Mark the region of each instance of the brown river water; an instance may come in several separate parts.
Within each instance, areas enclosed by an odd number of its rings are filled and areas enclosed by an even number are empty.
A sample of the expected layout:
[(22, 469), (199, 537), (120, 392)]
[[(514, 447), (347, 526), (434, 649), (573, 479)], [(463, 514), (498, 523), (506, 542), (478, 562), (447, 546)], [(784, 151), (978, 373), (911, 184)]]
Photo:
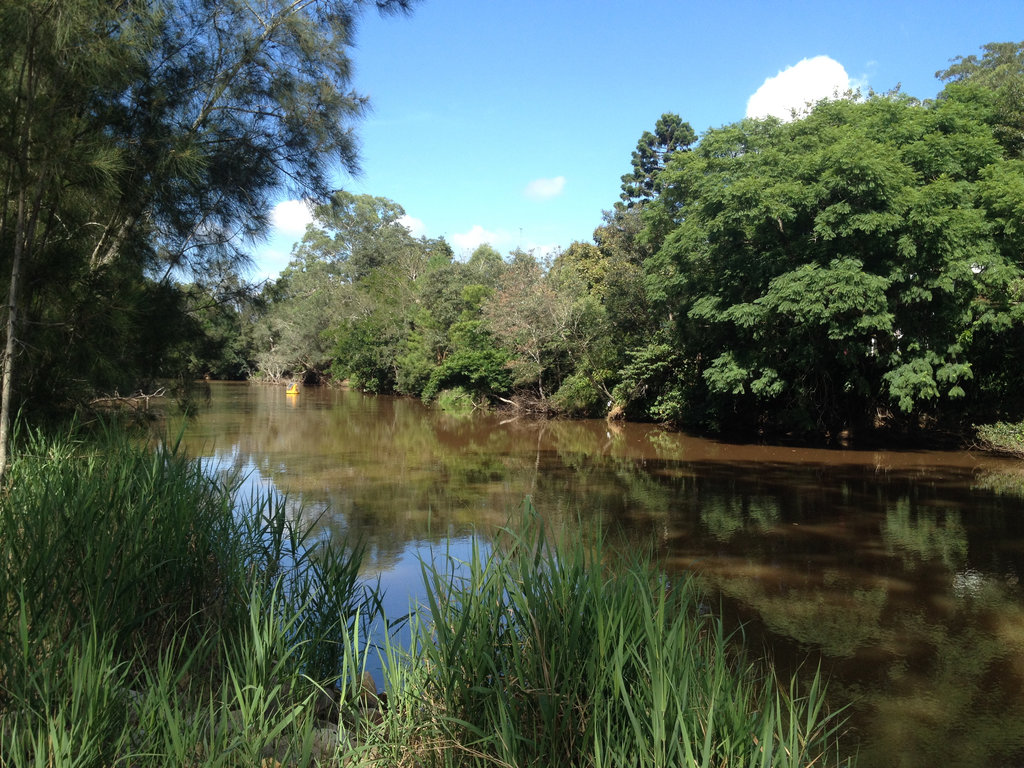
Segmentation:
[(366, 574), (387, 589), (389, 614), (402, 615), (419, 593), (419, 559), (438, 552), (460, 555), (474, 530), (482, 537), (513, 518), (527, 495), (545, 520), (588, 539), (597, 537), (649, 550), (672, 571), (698, 573), (730, 622), (740, 622), (752, 648), (765, 648), (781, 671), (824, 669), (834, 705), (850, 705), (849, 748), (857, 750), (860, 768), (1024, 765), (1024, 463), (967, 452), (834, 450), (725, 443), (695, 438), (647, 425), (593, 421), (531, 422), (488, 413), (452, 418), (412, 400), (365, 396), (349, 391), (305, 389), (293, 397), (282, 388), (218, 383), (185, 434), (184, 446), (214, 469), (240, 469), (247, 478), (242, 492), (285, 493), (297, 516), (367, 545)]

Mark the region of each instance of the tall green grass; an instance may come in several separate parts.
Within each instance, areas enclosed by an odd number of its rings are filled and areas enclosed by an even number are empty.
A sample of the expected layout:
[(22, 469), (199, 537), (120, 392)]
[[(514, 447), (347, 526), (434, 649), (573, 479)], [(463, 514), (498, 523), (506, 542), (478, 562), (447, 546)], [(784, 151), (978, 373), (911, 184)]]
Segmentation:
[(232, 481), (211, 477), (171, 447), (141, 448), (117, 430), (51, 439), (34, 432), (20, 434), (8, 486), (0, 497), (0, 754), (4, 766), (254, 766), (269, 757), (298, 764), (342, 754), (341, 738), (324, 745), (323, 724), (338, 719), (336, 702), (357, 688), (366, 650), (360, 643), (362, 621), (375, 617), (377, 594), (359, 586), (360, 554), (312, 541), (288, 521), (283, 503), (255, 499), (247, 511), (234, 509)]
[(413, 619), (414, 644), (407, 655), (390, 658), (391, 687), (402, 693), (394, 705), (393, 742), (415, 745), (424, 765), (582, 766), (795, 766), (843, 765), (837, 741), (843, 723), (840, 714), (827, 711), (820, 674), (804, 686), (778, 679), (767, 665), (746, 655), (739, 638), (726, 633), (721, 620), (705, 606), (692, 578), (670, 579), (641, 557), (606, 569), (600, 551), (590, 552), (577, 545), (552, 545), (535, 519), (519, 532), (507, 532), (491, 557), (483, 558), (477, 548), (463, 568), (423, 566), (428, 597)]
[(577, 544), (552, 545), (532, 510), (522, 528), (502, 534), (488, 557), (476, 546), (469, 563), (423, 564), (426, 599), (411, 613), (412, 645), (405, 648), (385, 638), (380, 646), (391, 707), (368, 710), (374, 698), (363, 689), (371, 625), (381, 619), (379, 594), (361, 585), (361, 551), (314, 540), (290, 523), (283, 503), (258, 498), (239, 511), (231, 480), (212, 478), (171, 446), (141, 447), (113, 431), (51, 439), (36, 433), (20, 433), (8, 485), (0, 494), (0, 764), (14, 768), (189, 766), (193, 768), (276, 766), (793, 766), (844, 765), (836, 742), (843, 720), (827, 710), (820, 676), (803, 685), (777, 677), (725, 630), (690, 578), (670, 579), (641, 558), (624, 562)]

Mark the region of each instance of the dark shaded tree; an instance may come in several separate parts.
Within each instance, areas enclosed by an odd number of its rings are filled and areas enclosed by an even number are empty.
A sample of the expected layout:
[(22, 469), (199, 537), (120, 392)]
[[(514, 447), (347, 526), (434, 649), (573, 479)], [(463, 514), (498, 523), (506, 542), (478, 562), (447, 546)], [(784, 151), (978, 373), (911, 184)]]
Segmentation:
[(696, 134), (688, 122), (683, 122), (679, 116), (673, 113), (665, 113), (657, 120), (654, 133), (645, 130), (632, 154), (632, 172), (622, 176), (622, 187), (621, 200), (629, 207), (650, 200), (658, 194), (657, 177), (675, 153), (689, 149), (697, 140)]
[[(356, 160), (352, 123), (364, 112), (365, 100), (350, 91), (350, 48), (357, 16), (369, 4), (360, 0), (275, 0), (206, 2), (202, 0), (73, 0), (13, 0), (0, 6), (0, 171), (4, 197), (0, 203), (0, 246), (9, 281), (0, 412), (0, 474), (6, 466), (9, 423), (16, 393), (43, 374), (40, 366), (60, 363), (53, 350), (80, 348), (87, 321), (104, 297), (119, 296), (107, 309), (121, 332), (85, 338), (95, 360), (112, 355), (144, 316), (143, 307), (125, 307), (123, 297), (143, 294), (109, 290), (112, 285), (209, 273), (219, 262), (244, 260), (246, 244), (263, 233), (271, 196), (284, 186), (316, 198), (327, 195), (327, 174), (337, 165), (354, 172)], [(79, 393), (108, 383), (87, 369), (76, 372)], [(407, 8), (406, 0), (374, 2), (383, 12)], [(123, 380), (130, 380), (131, 365), (120, 366)], [(45, 343), (34, 335), (48, 327)]]

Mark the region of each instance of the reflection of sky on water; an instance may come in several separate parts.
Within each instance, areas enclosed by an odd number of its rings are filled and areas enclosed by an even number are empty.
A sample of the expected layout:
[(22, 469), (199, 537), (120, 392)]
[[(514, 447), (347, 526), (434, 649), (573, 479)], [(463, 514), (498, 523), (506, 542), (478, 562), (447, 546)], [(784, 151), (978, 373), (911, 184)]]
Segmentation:
[[(365, 544), (363, 576), (366, 584), (379, 584), (385, 596), (384, 603), (390, 620), (406, 615), (412, 602), (423, 598), (423, 563), (433, 564), (441, 574), (451, 571), (450, 565), (467, 561), (472, 554), (473, 537), (448, 526), (439, 540), (410, 540), (403, 543), (397, 555), (388, 552), (383, 556), (376, 543)], [(344, 515), (333, 513), (324, 502), (292, 498), (281, 493), (271, 478), (265, 477), (251, 460), (240, 458), (237, 449), (230, 452), (220, 452), (198, 459), (200, 465), (208, 475), (224, 477), (234, 485), (235, 512), (247, 512), (261, 506), (255, 500), (268, 500), (285, 506), (292, 521), (301, 525), (315, 523), (326, 515), (335, 524), (330, 528), (320, 528), (321, 534), (328, 535), (335, 530), (346, 530)], [(481, 541), (481, 552), (486, 554), (487, 546)]]
[[(405, 648), (411, 643), (410, 628), (406, 618), (417, 603), (425, 602), (424, 566), (430, 567), (448, 580), (458, 578), (472, 555), (475, 538), (450, 532), (441, 542), (429, 540), (412, 540), (405, 542), (397, 556), (389, 552), (386, 557), (378, 558), (373, 544), (367, 547), (364, 558), (363, 581), (366, 585), (378, 587), (382, 598), (381, 603), (393, 637)], [(236, 449), (228, 453), (221, 452), (198, 460), (207, 475), (228, 479), (235, 489), (235, 509), (237, 513), (247, 513), (262, 506), (252, 502), (263, 499), (285, 504), (291, 520), (301, 524), (329, 512), (322, 501), (307, 505), (301, 501), (288, 498), (277, 489), (272, 479), (264, 477), (252, 461), (241, 459)], [(381, 661), (375, 653), (367, 659), (367, 669), (380, 686), (383, 678)], [(372, 626), (371, 642), (380, 643), (387, 628), (381, 621)], [(479, 554), (486, 556), (490, 545), (478, 539)]]
[[(473, 539), (469, 536), (449, 539), (442, 543), (419, 540), (407, 542), (400, 555), (389, 564), (388, 568), (367, 579), (368, 583), (379, 583), (384, 594), (383, 602), (386, 614), (392, 620), (407, 614), (413, 604), (425, 599), (423, 568), (424, 564), (431, 566), (439, 573), (452, 578), (458, 577), (463, 569), (459, 568), (471, 558)], [(486, 548), (481, 544), (481, 551), (486, 553)]]
[(248, 500), (259, 497), (272, 498), (278, 495), (273, 483), (269, 478), (263, 477), (250, 457), (242, 456), (237, 446), (233, 446), (230, 452), (219, 451), (210, 456), (200, 457), (197, 461), (208, 476), (228, 478), (235, 487), (236, 509)]
[[(458, 578), (463, 570), (462, 566), (471, 559), (474, 538), (466, 536), (447, 540), (443, 543), (421, 540), (408, 541), (397, 558), (389, 559), (388, 567), (366, 580), (371, 584), (379, 584), (382, 594), (382, 605), (385, 615), (392, 626), (391, 635), (403, 648), (408, 648), (411, 642), (411, 631), (409, 623), (404, 620), (417, 603), (426, 604), (426, 598), (423, 566), (431, 566), (440, 574), (447, 578)], [(367, 660), (367, 668), (380, 686), (383, 677), (380, 659), (374, 654)], [(371, 628), (372, 642), (379, 642), (386, 628), (379, 622)], [(483, 542), (479, 542), (481, 554), (486, 554), (488, 548)]]

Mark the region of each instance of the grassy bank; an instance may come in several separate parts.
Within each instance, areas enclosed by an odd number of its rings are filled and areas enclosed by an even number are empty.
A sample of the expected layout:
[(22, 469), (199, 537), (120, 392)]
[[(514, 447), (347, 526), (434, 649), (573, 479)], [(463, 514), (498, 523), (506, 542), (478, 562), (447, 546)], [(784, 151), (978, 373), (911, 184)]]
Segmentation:
[(376, 597), (357, 586), (358, 559), (306, 541), (288, 524), (283, 507), (255, 499), (247, 515), (233, 514), (230, 486), (204, 475), (198, 466), (168, 448), (138, 449), (117, 431), (106, 435), (49, 440), (37, 435), (21, 435), (0, 511), (0, 746), (6, 766), (255, 766), (270, 754), (284, 763), (309, 764), (317, 751), (326, 755), (320, 724), (339, 717), (331, 698), (355, 703), (360, 654), (352, 639), (359, 636), (357, 616), (372, 615)]
[[(0, 752), (9, 766), (241, 766), (373, 764), (379, 765), (766, 766), (844, 765), (835, 742), (841, 721), (827, 712), (818, 676), (806, 687), (778, 679), (726, 632), (689, 579), (670, 580), (641, 560), (605, 568), (598, 553), (548, 543), (535, 517), (494, 545), (497, 555), (484, 559), (477, 550), (470, 563), (423, 568), (427, 600), (410, 618), (413, 646), (368, 649), (365, 628), (379, 616), (377, 595), (358, 582), (359, 552), (307, 540), (288, 523), (283, 506), (255, 498), (244, 515), (233, 510), (230, 484), (210, 478), (172, 449), (139, 450), (115, 432), (104, 438), (50, 440), (23, 434), (0, 511)], [(370, 652), (383, 654), (390, 707), (376, 697), (361, 672)]]

